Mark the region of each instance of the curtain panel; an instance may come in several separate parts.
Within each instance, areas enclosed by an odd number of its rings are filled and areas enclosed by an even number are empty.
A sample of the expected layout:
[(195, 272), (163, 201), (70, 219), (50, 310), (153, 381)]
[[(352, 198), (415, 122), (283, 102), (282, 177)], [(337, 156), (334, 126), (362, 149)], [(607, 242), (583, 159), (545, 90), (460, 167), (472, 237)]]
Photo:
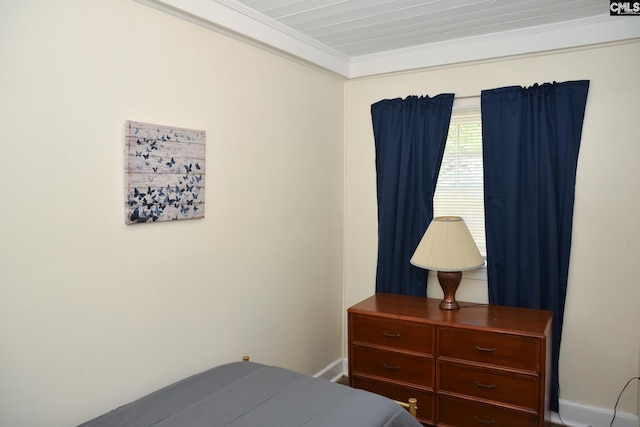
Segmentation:
[(454, 94), (442, 94), (432, 98), (427, 96), (410, 96), (405, 99), (382, 100), (372, 105), (371, 110), (375, 143), (378, 214), (378, 257), (376, 281), (376, 293), (391, 293), (426, 297), (427, 271), (411, 265), (409, 261), (422, 236), (433, 216), (433, 197), (446, 142), (454, 98)]
[(549, 310), (553, 312), (552, 350), (551, 409), (557, 412), (559, 392), (558, 363), (568, 277), (577, 164), (589, 85), (589, 81), (573, 81), (560, 83), (548, 83), (527, 88), (509, 87), (482, 91), (481, 100), (485, 197), (485, 217), (489, 298), (489, 303)]

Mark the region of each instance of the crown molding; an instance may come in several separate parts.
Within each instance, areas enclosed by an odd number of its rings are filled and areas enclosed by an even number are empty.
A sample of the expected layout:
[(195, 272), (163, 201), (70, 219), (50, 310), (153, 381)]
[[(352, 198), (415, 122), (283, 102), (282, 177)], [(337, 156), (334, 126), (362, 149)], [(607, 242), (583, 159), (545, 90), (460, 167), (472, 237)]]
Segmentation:
[(251, 44), (260, 46), (312, 64), (347, 78), (355, 78), (439, 66), (570, 48), (640, 38), (640, 26), (634, 17), (614, 17), (605, 15), (481, 36), (434, 43), (416, 47), (385, 52), (378, 54), (349, 57), (307, 36), (289, 28), (233, 0), (135, 0), (141, 3), (186, 20)]
[(607, 15), (600, 16), (534, 27), (436, 43), (372, 55), (354, 57), (350, 59), (348, 77), (353, 78), (425, 68), (508, 57), (518, 55), (533, 54), (561, 49), (575, 48), (604, 43), (617, 42), (631, 39), (640, 38), (640, 25), (627, 17), (611, 17)]
[(261, 15), (239, 3), (228, 0), (134, 0), (138, 2), (215, 31), (246, 42), (278, 51), (316, 65), (345, 77), (349, 75), (349, 57), (279, 23)]

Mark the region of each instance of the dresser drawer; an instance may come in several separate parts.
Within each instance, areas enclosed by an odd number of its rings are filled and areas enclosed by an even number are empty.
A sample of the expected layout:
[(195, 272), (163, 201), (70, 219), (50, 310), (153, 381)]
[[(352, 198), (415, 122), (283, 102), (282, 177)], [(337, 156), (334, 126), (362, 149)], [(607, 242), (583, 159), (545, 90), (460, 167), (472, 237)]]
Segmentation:
[(423, 325), (395, 320), (390, 320), (354, 315), (352, 324), (353, 330), (353, 341), (388, 347), (395, 349), (422, 353), (432, 355), (434, 342), (434, 327), (430, 325)]
[(534, 411), (539, 407), (538, 377), (534, 375), (508, 373), (456, 363), (438, 361), (437, 369), (437, 390), (483, 399), (515, 406)]
[(437, 402), (438, 425), (450, 427), (538, 427), (540, 421), (536, 415), (480, 403), (443, 395), (437, 395)]
[(487, 364), (501, 367), (517, 369), (533, 372), (539, 372), (541, 366), (539, 340), (535, 338), (530, 337), (452, 328), (440, 328), (438, 335), (438, 357), (457, 359)]
[(434, 401), (433, 393), (415, 388), (398, 386), (390, 383), (355, 376), (351, 378), (351, 386), (357, 388), (362, 389), (391, 398), (397, 401), (408, 402), (408, 398), (417, 398), (417, 418), (423, 422), (433, 423)]
[(352, 365), (352, 375), (362, 374), (384, 378), (390, 380), (409, 384), (413, 384), (419, 387), (433, 389), (434, 379), (434, 359), (428, 358), (355, 345), (354, 344), (351, 363)]

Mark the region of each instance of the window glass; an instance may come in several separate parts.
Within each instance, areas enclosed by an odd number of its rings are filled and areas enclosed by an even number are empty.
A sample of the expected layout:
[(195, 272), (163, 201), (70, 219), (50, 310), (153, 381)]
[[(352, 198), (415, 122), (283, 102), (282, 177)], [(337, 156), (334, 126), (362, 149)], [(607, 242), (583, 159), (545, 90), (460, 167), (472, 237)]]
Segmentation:
[(463, 218), (469, 229), (483, 257), (486, 257), (486, 247), (484, 217), (483, 171), (481, 118), (479, 109), (466, 109), (453, 112), (443, 159), (434, 197), (434, 216), (459, 216)]

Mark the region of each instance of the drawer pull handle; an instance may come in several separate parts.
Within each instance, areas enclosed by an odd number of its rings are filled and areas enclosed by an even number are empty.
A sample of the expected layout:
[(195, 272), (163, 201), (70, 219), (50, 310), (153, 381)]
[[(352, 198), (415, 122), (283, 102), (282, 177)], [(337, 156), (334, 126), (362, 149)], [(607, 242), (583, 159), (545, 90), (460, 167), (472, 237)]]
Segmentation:
[(392, 333), (384, 332), (382, 333), (385, 337), (392, 338), (400, 338), (400, 334), (398, 333)]
[(492, 384), (487, 384), (481, 383), (477, 381), (475, 381), (476, 386), (481, 388), (490, 389), (496, 388), (496, 385)]
[(399, 370), (400, 368), (400, 366), (394, 366), (386, 364), (383, 364), (383, 367), (388, 370), (395, 371)]
[(496, 351), (496, 348), (487, 348), (481, 347), (476, 345), (475, 347), (477, 351), (486, 352), (492, 352)]
[(476, 422), (479, 424), (488, 425), (493, 425), (495, 422), (495, 420), (487, 420), (480, 418), (476, 416), (477, 417), (474, 417)]

